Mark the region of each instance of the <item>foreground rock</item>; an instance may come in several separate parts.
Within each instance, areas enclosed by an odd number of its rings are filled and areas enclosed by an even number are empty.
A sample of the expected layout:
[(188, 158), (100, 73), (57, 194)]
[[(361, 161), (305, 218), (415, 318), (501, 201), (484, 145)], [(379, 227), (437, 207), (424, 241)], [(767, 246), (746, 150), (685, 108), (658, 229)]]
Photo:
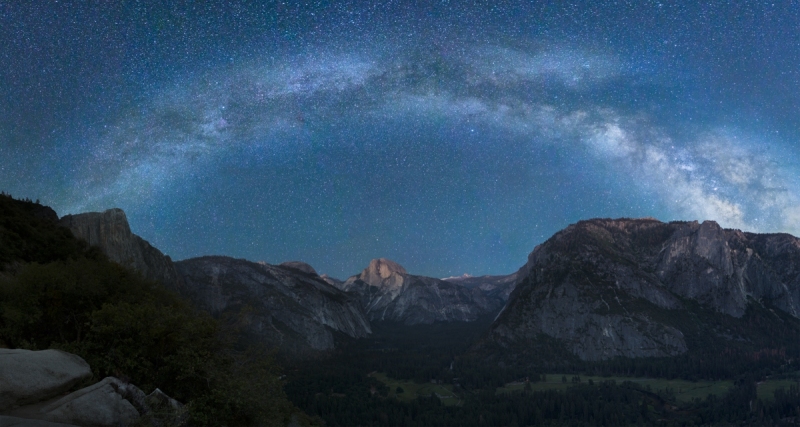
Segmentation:
[(11, 416), (0, 415), (0, 427), (75, 427), (71, 424), (55, 423), (42, 420), (23, 418)]
[(88, 380), (91, 376), (90, 368), (83, 359), (75, 355), (57, 350), (35, 351), (0, 349), (0, 398), (3, 405), (0, 409), (0, 427), (11, 426), (54, 426), (65, 425), (103, 427), (122, 426), (132, 426), (143, 419), (155, 425), (180, 425), (186, 422), (187, 415), (182, 405), (157, 389), (148, 395), (133, 385), (111, 377), (63, 396), (63, 393), (82, 381)]
[(21, 410), (13, 413), (17, 415), (25, 415), (47, 421), (64, 423), (85, 426), (131, 426), (141, 415), (130, 401), (123, 397), (129, 394), (143, 393), (137, 388), (135, 392), (127, 390), (134, 387), (123, 383), (116, 378), (108, 377), (100, 382), (72, 393), (56, 401), (36, 410)]
[(429, 277), (411, 275), (401, 266), (393, 261), (381, 258), (372, 260), (367, 268), (358, 275), (351, 277), (341, 285), (342, 289), (359, 296), (371, 321), (390, 321), (401, 322), (408, 325), (421, 324), (430, 324), (435, 322), (474, 321), (480, 316), (498, 310), (503, 305), (501, 300), (488, 297), (478, 289), (468, 289), (457, 284)]
[[(585, 360), (597, 360), (615, 357), (656, 357), (677, 355), (689, 350), (686, 334), (693, 333), (699, 346), (708, 345), (715, 339), (754, 343), (765, 337), (747, 334), (747, 325), (728, 331), (725, 316), (734, 319), (743, 316), (749, 308), (773, 307), (784, 312), (784, 316), (797, 317), (800, 298), (800, 240), (785, 234), (756, 234), (724, 229), (712, 221), (663, 223), (653, 219), (583, 220), (563, 230), (535, 249), (518, 273), (519, 281), (506, 306), (492, 326), (486, 342), (498, 344), (507, 354), (534, 348), (542, 336), (554, 338), (571, 353)], [(786, 327), (796, 321), (786, 322), (774, 311), (765, 320)], [(702, 324), (706, 318), (718, 326)]]
[(0, 349), (0, 413), (19, 406), (44, 400), (63, 393), (82, 381), (88, 380), (92, 375), (89, 365), (81, 358), (75, 355), (58, 350), (33, 351), (18, 349)]
[(355, 338), (364, 337), (371, 333), (371, 327), (357, 299), (335, 288), (325, 281), (307, 264), (296, 262), (286, 263), (278, 266), (219, 256), (190, 259), (178, 262), (176, 266), (185, 283), (182, 293), (196, 305), (219, 317), (225, 317), (240, 323), (252, 338), (276, 347), (285, 354), (297, 356), (307, 356), (313, 352), (329, 350), (335, 347), (335, 332)]
[(59, 224), (70, 229), (75, 236), (86, 241), (91, 245), (98, 246), (111, 260), (140, 272), (145, 278), (159, 282), (171, 289), (177, 289), (181, 282), (170, 257), (165, 255), (142, 238), (132, 233), (125, 213), (120, 209), (110, 209), (103, 212), (92, 212), (73, 215), (66, 215), (59, 220)]

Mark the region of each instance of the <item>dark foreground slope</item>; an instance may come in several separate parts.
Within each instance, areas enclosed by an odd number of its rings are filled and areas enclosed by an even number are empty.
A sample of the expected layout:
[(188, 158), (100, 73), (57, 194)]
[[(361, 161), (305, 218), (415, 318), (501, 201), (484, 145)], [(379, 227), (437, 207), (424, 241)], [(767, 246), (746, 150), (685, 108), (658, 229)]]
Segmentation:
[(622, 357), (633, 358), (674, 356), (689, 353), (717, 354), (735, 353), (757, 359), (759, 354), (771, 354), (788, 359), (800, 357), (800, 322), (797, 317), (800, 298), (800, 240), (787, 234), (757, 234), (722, 229), (713, 221), (664, 223), (649, 219), (597, 220), (579, 222), (563, 230), (535, 249), (519, 272), (519, 282), (505, 307), (478, 348), (504, 360), (538, 360), (545, 363), (556, 354), (591, 361)]
[(175, 293), (129, 269), (109, 260), (100, 250), (73, 236), (70, 230), (58, 225), (55, 212), (39, 204), (0, 195), (0, 346), (36, 350), (55, 348), (77, 354), (90, 364), (96, 382), (107, 376), (124, 378), (149, 393), (158, 388), (187, 405), (191, 414), (190, 425), (285, 425), (296, 411), (283, 395), (276, 367), (266, 355), (254, 349), (244, 353), (234, 348), (226, 337), (220, 324), (209, 316), (197, 311)]

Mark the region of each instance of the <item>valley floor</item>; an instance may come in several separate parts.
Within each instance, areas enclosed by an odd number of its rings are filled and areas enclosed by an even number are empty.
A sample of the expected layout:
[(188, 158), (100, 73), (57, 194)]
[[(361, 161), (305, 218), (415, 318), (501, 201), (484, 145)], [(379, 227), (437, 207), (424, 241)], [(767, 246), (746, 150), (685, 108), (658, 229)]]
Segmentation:
[[(330, 426), (400, 426), (589, 425), (789, 425), (800, 418), (800, 371), (787, 365), (776, 364), (765, 359), (749, 365), (751, 369), (742, 371), (728, 378), (715, 379), (689, 374), (670, 379), (639, 375), (625, 375), (625, 372), (652, 372), (680, 370), (692, 360), (662, 359), (577, 364), (564, 371), (505, 366), (469, 354), (469, 348), (483, 326), (476, 324), (439, 324), (408, 327), (391, 324), (378, 324), (372, 337), (347, 343), (326, 359), (292, 365), (287, 371), (286, 392), (291, 401), (309, 415)], [(664, 369), (664, 363), (676, 363), (676, 369)]]
[[(608, 381), (613, 381), (617, 383), (631, 382), (640, 386), (644, 389), (662, 396), (673, 397), (675, 401), (688, 403), (696, 399), (705, 399), (709, 394), (721, 397), (728, 393), (734, 386), (734, 382), (730, 380), (714, 381), (692, 381), (677, 379), (669, 379), (638, 377), (610, 376), (592, 376), (565, 374), (546, 374), (544, 380), (530, 383), (531, 391), (555, 390), (564, 391), (578, 383), (583, 383), (591, 385)], [(497, 394), (524, 391), (526, 382), (516, 381), (497, 388)], [(787, 388), (783, 381), (774, 381), (770, 383), (780, 384)]]

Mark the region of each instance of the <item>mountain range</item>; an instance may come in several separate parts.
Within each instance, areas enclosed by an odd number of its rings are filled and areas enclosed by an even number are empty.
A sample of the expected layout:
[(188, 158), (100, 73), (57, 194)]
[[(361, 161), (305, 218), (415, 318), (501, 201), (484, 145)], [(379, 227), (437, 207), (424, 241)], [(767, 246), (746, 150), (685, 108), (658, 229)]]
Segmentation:
[(105, 211), (63, 216), (58, 223), (70, 229), (75, 236), (97, 246), (112, 260), (137, 270), (147, 278), (156, 281), (188, 298), (197, 307), (242, 327), (249, 337), (294, 357), (311, 356), (318, 352), (335, 348), (335, 335), (339, 333), (350, 338), (363, 338), (371, 333), (371, 322), (383, 321), (398, 322), (408, 325), (458, 321), (470, 322), (485, 314), (496, 313), (506, 301), (491, 288), (485, 291), (434, 278), (411, 275), (399, 264), (385, 259), (372, 260), (362, 272), (343, 282), (325, 275), (321, 276), (308, 264), (296, 260), (276, 265), (221, 256), (207, 256), (175, 262), (147, 242), (131, 232), (125, 213), (118, 208)]
[[(79, 237), (101, 248), (111, 259), (139, 270), (143, 275), (179, 292), (200, 308), (243, 326), (248, 336), (293, 356), (308, 356), (336, 348), (338, 336), (357, 339), (369, 336), (376, 321), (407, 325), (423, 325), (444, 322), (471, 322), (485, 315), (497, 317), (473, 348), (474, 353), (518, 362), (542, 354), (542, 345), (558, 347), (561, 353), (587, 362), (614, 358), (669, 357), (700, 350), (709, 343), (753, 350), (775, 347), (800, 336), (800, 240), (787, 234), (757, 234), (725, 229), (713, 221), (664, 223), (653, 219), (593, 219), (571, 225), (535, 248), (519, 271), (501, 276), (434, 278), (409, 274), (402, 266), (388, 259), (373, 259), (363, 271), (343, 281), (316, 272), (310, 265), (297, 261), (274, 265), (220, 256), (201, 257), (175, 262), (131, 232), (123, 211), (114, 209), (105, 212), (63, 216), (58, 222)], [(758, 316), (759, 328), (752, 327), (750, 316)], [(769, 329), (789, 336), (770, 336)]]

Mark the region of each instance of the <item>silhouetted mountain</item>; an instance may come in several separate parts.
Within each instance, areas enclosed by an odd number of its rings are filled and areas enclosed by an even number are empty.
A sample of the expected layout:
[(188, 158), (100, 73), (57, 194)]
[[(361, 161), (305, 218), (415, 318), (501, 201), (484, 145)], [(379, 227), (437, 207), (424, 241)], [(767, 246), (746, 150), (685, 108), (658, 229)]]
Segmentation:
[(428, 324), (440, 321), (475, 321), (480, 315), (493, 312), (502, 306), (502, 300), (488, 297), (478, 289), (471, 289), (435, 278), (411, 275), (400, 265), (392, 261), (382, 258), (373, 260), (361, 273), (346, 280), (342, 286), (344, 290), (358, 295), (370, 319), (374, 321), (391, 321), (402, 322), (408, 325), (419, 324)]
[[(797, 318), (800, 299), (800, 240), (787, 234), (755, 234), (723, 229), (714, 221), (664, 223), (650, 219), (594, 219), (571, 225), (534, 249), (525, 265), (517, 272), (519, 282), (480, 348), (503, 352), (508, 356), (536, 352), (553, 339), (569, 352), (584, 360), (598, 360), (621, 356), (632, 357), (669, 356), (716, 346), (743, 346), (752, 349), (800, 340), (800, 323)], [(784, 331), (789, 336), (775, 336), (768, 331)]]
[(176, 263), (131, 231), (125, 213), (119, 209), (111, 209), (101, 213), (94, 212), (65, 216), (58, 222), (72, 231), (75, 236), (99, 247), (111, 260), (137, 270), (147, 278), (157, 281), (187, 297), (199, 308), (239, 324), (249, 337), (278, 348), (280, 352), (296, 356), (333, 348), (335, 331), (354, 337), (364, 337), (372, 331), (357, 299), (326, 283), (309, 264), (298, 262), (287, 262), (277, 266), (223, 257), (206, 257), (187, 260)]

